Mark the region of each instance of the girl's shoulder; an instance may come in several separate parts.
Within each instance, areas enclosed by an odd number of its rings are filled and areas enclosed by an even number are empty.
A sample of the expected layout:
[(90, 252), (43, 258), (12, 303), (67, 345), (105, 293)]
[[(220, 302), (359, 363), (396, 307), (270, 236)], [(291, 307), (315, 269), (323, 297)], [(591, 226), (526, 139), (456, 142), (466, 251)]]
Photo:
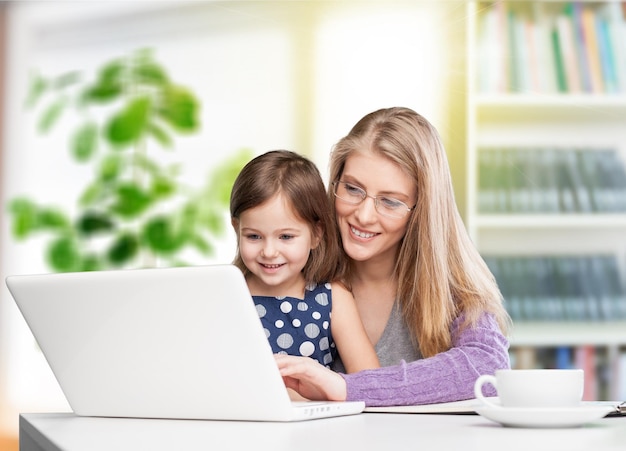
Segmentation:
[(332, 288), (334, 284), (330, 282), (314, 282), (307, 284), (305, 288), (306, 291), (330, 291)]
[(314, 296), (318, 294), (323, 293), (330, 294), (333, 289), (333, 285), (329, 282), (322, 282), (320, 283), (314, 283), (308, 284), (305, 288), (305, 297), (312, 295)]

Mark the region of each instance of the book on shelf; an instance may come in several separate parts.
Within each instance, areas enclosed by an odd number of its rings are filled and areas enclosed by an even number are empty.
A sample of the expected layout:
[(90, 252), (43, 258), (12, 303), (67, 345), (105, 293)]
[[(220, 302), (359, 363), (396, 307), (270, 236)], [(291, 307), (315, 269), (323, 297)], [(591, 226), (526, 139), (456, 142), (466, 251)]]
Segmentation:
[(558, 14), (555, 20), (555, 28), (554, 33), (558, 38), (555, 44), (555, 58), (559, 59), (558, 65), (562, 73), (558, 75), (563, 78), (563, 92), (578, 93), (582, 91), (581, 79), (578, 64), (577, 51), (576, 47), (577, 43), (575, 34), (574, 25), (568, 16), (564, 14)]
[[(598, 40), (598, 31), (596, 27), (595, 11), (590, 4), (582, 4), (581, 19), (582, 23), (582, 28), (584, 32), (584, 49), (587, 56), (587, 61), (589, 68), (591, 91), (593, 93), (601, 93), (605, 92), (604, 82), (600, 59)], [(575, 5), (581, 5), (577, 1)]]
[(583, 400), (585, 401), (598, 400), (598, 378), (596, 364), (596, 351), (594, 346), (590, 345), (583, 345), (575, 348), (575, 366), (584, 370), (584, 381)]
[(542, 200), (538, 211), (546, 213), (558, 213), (560, 206), (557, 171), (557, 157), (555, 149), (546, 149), (542, 151), (537, 151), (537, 156), (536, 161), (538, 166), (537, 173), (540, 179), (532, 182), (539, 184), (541, 191), (540, 197)]
[(616, 363), (617, 370), (617, 374), (622, 375), (614, 392), (617, 394), (617, 399), (621, 399), (626, 400), (626, 352), (621, 352), (618, 357), (618, 361)]
[(558, 188), (559, 196), (559, 212), (572, 213), (578, 211), (577, 207), (575, 193), (576, 188), (571, 177), (571, 172), (567, 166), (567, 162), (564, 157), (565, 152), (555, 152), (556, 180), (557, 178), (556, 184)]
[(479, 60), (477, 77), (479, 91), (496, 93), (509, 92), (531, 93), (543, 92), (609, 94), (626, 91), (626, 56), (624, 6), (618, 2), (536, 2), (482, 2), (477, 21), (477, 45)]
[(592, 190), (595, 191), (596, 204), (599, 211), (606, 212), (618, 212), (622, 207), (622, 201), (626, 188), (623, 184), (623, 180), (626, 175), (624, 168), (614, 151), (610, 149), (606, 149), (596, 153), (595, 158), (595, 165), (596, 183)]
[(609, 16), (606, 15), (611, 12), (606, 8), (600, 8), (595, 18), (597, 35), (598, 51), (602, 76), (606, 93), (619, 93), (619, 83), (616, 66), (616, 60), (617, 56), (615, 50), (615, 44), (613, 41), (613, 34), (611, 31), (612, 24)]
[(492, 256), (483, 257), (496, 279), (504, 299), (505, 307), (514, 321), (609, 321), (626, 319), (626, 290), (622, 281), (616, 255), (514, 256)]
[(619, 2), (614, 1), (606, 3), (606, 15), (608, 22), (609, 33), (608, 34), (610, 42), (612, 46), (613, 58), (615, 66), (614, 68), (616, 76), (616, 87), (617, 91), (622, 93), (626, 92), (626, 22), (625, 18), (626, 12), (626, 2)]
[[(571, 2), (566, 4), (564, 10), (572, 22), (575, 30), (577, 55), (579, 70), (582, 82), (583, 90), (588, 93), (594, 92), (594, 83), (592, 69), (592, 62), (590, 58), (590, 53), (594, 50), (589, 44), (590, 32), (585, 25), (584, 13), (586, 9), (582, 2)], [(587, 14), (589, 13), (587, 9)]]
[(569, 90), (568, 79), (567, 81), (566, 62), (563, 47), (562, 38), (557, 29), (552, 29), (550, 32), (552, 49), (556, 71), (556, 77), (558, 92), (563, 93), (567, 93)]
[(626, 409), (626, 360), (626, 352), (622, 351), (614, 352), (611, 345), (596, 345), (584, 344), (582, 345), (560, 345), (556, 346), (546, 345), (541, 346), (513, 345), (509, 350), (511, 367), (515, 369), (532, 369), (536, 368), (555, 369), (583, 369), (584, 375), (583, 403), (615, 404), (616, 411), (610, 415), (626, 415)]
[(615, 149), (597, 149), (513, 148), (484, 148), (478, 150), (478, 212), (483, 213), (501, 214), (540, 213), (626, 213), (626, 167)]
[(533, 2), (530, 22), (533, 26), (533, 36), (537, 52), (537, 62), (531, 61), (530, 63), (533, 71), (539, 79), (539, 89), (535, 92), (542, 93), (553, 93), (558, 91), (555, 58), (553, 53), (550, 33), (547, 32), (550, 28), (551, 17), (546, 13), (544, 2)]
[(574, 364), (572, 354), (572, 349), (567, 346), (558, 346), (555, 350), (555, 369), (569, 369), (574, 368)]

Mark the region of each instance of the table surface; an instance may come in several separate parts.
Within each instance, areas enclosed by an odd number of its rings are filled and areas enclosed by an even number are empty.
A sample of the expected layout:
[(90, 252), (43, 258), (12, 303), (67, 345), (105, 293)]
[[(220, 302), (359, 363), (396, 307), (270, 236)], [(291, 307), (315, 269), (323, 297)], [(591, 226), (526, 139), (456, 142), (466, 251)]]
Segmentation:
[(70, 413), (32, 413), (20, 415), (20, 451), (72, 451), (129, 450), (148, 449), (152, 451), (183, 449), (187, 451), (212, 449), (241, 451), (247, 449), (275, 451), (289, 450), (308, 451), (344, 450), (348, 451), (422, 449), (480, 451), (490, 450), (577, 451), (626, 450), (626, 417), (604, 418), (580, 427), (556, 429), (532, 429), (504, 427), (477, 415), (365, 413), (358, 415), (290, 423), (184, 420), (134, 419), (80, 417)]

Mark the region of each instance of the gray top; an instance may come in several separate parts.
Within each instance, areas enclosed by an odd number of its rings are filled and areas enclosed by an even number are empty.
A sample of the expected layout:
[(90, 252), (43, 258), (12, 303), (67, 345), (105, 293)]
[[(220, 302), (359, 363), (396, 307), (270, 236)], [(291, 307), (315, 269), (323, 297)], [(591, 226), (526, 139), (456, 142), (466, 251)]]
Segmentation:
[[(402, 317), (398, 301), (393, 307), (387, 324), (380, 339), (374, 347), (379, 359), (381, 367), (390, 366), (399, 364), (402, 360), (409, 362), (417, 360), (422, 357), (418, 350), (412, 344), (408, 328)], [(345, 368), (342, 363), (340, 357), (333, 362), (332, 367), (334, 371), (345, 373)]]
[(378, 342), (375, 346), (375, 350), (379, 358), (380, 364), (383, 367), (397, 365), (403, 360), (407, 362), (411, 362), (422, 358), (419, 350), (414, 347), (411, 338), (410, 333), (401, 313), (399, 303), (396, 302), (391, 312), (388, 322), (382, 335)]

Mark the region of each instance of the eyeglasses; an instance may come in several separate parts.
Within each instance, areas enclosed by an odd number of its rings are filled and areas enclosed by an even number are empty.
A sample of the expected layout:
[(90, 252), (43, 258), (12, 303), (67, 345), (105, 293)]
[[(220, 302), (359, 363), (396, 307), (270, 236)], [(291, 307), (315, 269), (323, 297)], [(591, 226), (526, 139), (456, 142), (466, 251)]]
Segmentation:
[(356, 205), (360, 204), (368, 197), (372, 198), (377, 212), (384, 216), (397, 219), (404, 218), (414, 207), (410, 208), (403, 202), (394, 198), (383, 196), (371, 196), (363, 189), (355, 185), (341, 181), (333, 182), (334, 194), (337, 198), (349, 204)]

